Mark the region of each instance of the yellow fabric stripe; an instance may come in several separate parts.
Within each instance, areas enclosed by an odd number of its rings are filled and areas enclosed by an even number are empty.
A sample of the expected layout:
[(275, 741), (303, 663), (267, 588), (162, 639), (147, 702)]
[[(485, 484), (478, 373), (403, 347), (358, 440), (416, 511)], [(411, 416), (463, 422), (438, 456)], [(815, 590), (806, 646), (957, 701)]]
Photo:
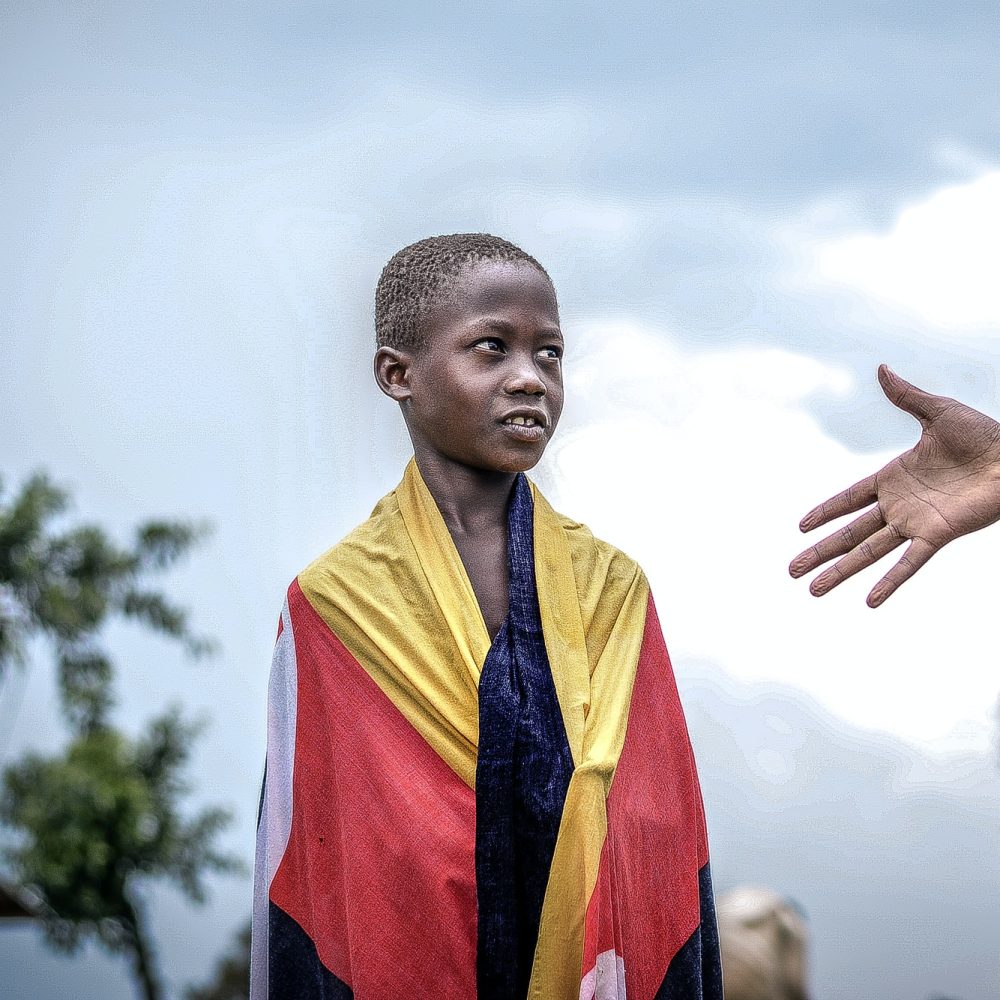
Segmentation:
[[(625, 738), (629, 707), (645, 623), (649, 591), (646, 579), (635, 564), (623, 557), (602, 568), (599, 550), (587, 559), (586, 546), (575, 550), (577, 566), (585, 565), (592, 570), (607, 569), (599, 605), (582, 604), (585, 611), (591, 611), (589, 638), (589, 701), (583, 728), (582, 753), (570, 781), (544, 901), (529, 990), (530, 1000), (576, 1000), (580, 992), (586, 911), (597, 880), (600, 858), (607, 831), (606, 799)], [(584, 597), (591, 597), (597, 591), (585, 585), (594, 578), (577, 574), (576, 579), (585, 583)]]
[(447, 623), (467, 671), (477, 686), (482, 667), (491, 644), (488, 632), (472, 586), (451, 535), (413, 460), (406, 467), (402, 488), (396, 492), (400, 511), (415, 550), (424, 566), (426, 580)]
[(469, 786), (474, 788), (478, 737), (478, 679), (490, 642), (472, 587), (439, 511), (411, 460), (400, 486), (377, 505), (370, 519), (299, 574), (298, 582), (310, 604), (408, 721)]
[(540, 613), (546, 650), (569, 745), (575, 766), (582, 760), (584, 726), (590, 699), (589, 667), (579, 599), (572, 560), (566, 536), (558, 517), (538, 490), (533, 485), (534, 514), (533, 519), (536, 580)]

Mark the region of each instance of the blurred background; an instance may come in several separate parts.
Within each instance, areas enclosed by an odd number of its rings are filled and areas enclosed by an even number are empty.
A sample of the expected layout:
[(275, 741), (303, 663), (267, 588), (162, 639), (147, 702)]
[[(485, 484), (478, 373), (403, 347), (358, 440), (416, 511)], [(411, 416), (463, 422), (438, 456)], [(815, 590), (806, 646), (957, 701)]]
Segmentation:
[[(174, 829), (194, 837), (204, 905), (194, 903), (188, 854), (136, 857), (132, 890), (169, 998), (208, 981), (247, 920), (270, 649), (285, 589), (297, 571), (356, 524), (399, 479), (409, 451), (401, 419), (371, 381), (373, 290), (382, 265), (399, 246), (438, 232), (489, 231), (517, 242), (546, 265), (559, 290), (569, 399), (559, 434), (535, 477), (555, 505), (640, 560), (650, 577), (687, 710), (704, 789), (717, 891), (757, 883), (795, 901), (810, 927), (809, 982), (816, 999), (985, 1000), (1000, 993), (996, 618), (1000, 528), (958, 540), (876, 613), (863, 600), (890, 560), (816, 601), (785, 570), (804, 543), (796, 524), (807, 510), (914, 444), (919, 427), (882, 398), (874, 373), (882, 360), (916, 384), (1000, 416), (993, 360), (1000, 321), (1000, 69), (993, 4), (754, 3), (456, 4), (38, 2), (0, 12), (0, 187), (1, 507), (8, 535), (30, 476), (43, 470), (71, 502), (61, 514), (35, 490), (36, 512), (54, 536), (97, 524), (114, 578), (90, 627), (17, 619), (21, 591), (0, 587), (0, 619), (21, 622), (20, 665), (9, 656), (0, 675), (0, 763), (21, 779), (0, 838), (15, 853), (25, 845), (24, 809), (95, 729), (116, 734), (108, 758), (170, 791)], [(0, 991), (9, 998), (137, 996), (124, 924), (98, 920), (73, 953), (55, 950), (36, 920), (0, 920)], [(202, 636), (215, 641), (214, 655), (196, 656)], [(0, 873), (19, 892), (10, 855)]]

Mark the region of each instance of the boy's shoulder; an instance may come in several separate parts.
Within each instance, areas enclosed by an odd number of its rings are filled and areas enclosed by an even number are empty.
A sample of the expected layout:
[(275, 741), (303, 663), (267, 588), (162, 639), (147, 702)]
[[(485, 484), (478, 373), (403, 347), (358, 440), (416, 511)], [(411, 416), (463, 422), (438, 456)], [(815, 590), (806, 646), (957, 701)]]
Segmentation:
[[(585, 524), (557, 513), (552, 520), (556, 527), (557, 544), (566, 546), (572, 567), (572, 585), (567, 579), (566, 586), (574, 586), (580, 621), (583, 628), (591, 671), (595, 670), (612, 635), (621, 635), (621, 628), (634, 637), (642, 637), (649, 597), (649, 586), (644, 572), (634, 559), (612, 544), (596, 536)], [(536, 568), (538, 564), (539, 548), (536, 541)], [(556, 607), (562, 606), (562, 602), (556, 601)]]
[[(549, 507), (568, 549), (578, 586), (589, 583), (603, 586), (614, 581), (628, 585), (637, 578), (644, 580), (644, 574), (637, 561), (614, 545), (596, 536), (587, 525)], [(536, 488), (535, 493), (536, 501), (548, 505)]]
[(405, 531), (395, 489), (378, 502), (367, 519), (358, 525), (344, 537), (310, 562), (297, 576), (298, 581), (332, 575), (337, 576), (371, 566), (376, 555), (390, 553), (397, 548), (400, 531)]

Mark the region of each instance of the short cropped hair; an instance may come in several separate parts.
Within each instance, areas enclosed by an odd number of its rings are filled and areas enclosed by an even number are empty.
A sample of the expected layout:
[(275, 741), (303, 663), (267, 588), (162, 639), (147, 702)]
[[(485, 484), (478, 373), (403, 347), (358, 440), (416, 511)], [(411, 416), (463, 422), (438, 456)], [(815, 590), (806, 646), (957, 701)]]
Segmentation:
[(377, 345), (401, 349), (415, 349), (424, 345), (426, 339), (422, 327), (423, 316), (430, 307), (445, 298), (457, 275), (464, 266), (482, 261), (518, 262), (533, 265), (551, 282), (549, 275), (537, 260), (515, 245), (499, 237), (482, 233), (434, 236), (414, 243), (396, 252), (382, 270), (375, 292), (375, 324)]

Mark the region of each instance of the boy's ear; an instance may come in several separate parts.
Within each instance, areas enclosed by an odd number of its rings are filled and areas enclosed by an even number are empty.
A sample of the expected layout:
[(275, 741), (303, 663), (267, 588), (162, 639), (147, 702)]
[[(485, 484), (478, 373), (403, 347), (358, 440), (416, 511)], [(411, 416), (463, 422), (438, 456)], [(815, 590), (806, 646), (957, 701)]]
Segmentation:
[(413, 355), (407, 351), (383, 346), (378, 349), (374, 358), (374, 374), (376, 382), (382, 392), (394, 400), (401, 403), (409, 399), (411, 395), (410, 382), (410, 367)]

